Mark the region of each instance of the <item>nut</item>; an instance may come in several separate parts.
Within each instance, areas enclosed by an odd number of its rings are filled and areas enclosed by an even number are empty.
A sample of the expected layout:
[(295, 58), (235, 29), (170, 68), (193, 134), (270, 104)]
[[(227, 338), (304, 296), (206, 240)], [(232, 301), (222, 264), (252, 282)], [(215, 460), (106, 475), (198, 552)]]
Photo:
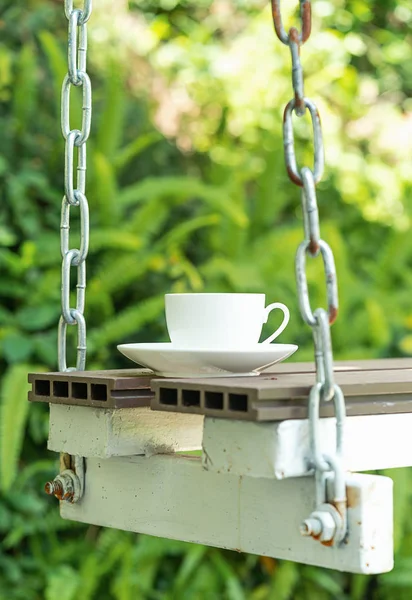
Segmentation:
[(333, 540), (337, 529), (335, 521), (331, 513), (323, 510), (313, 512), (310, 518), (316, 520), (320, 523), (320, 535), (312, 534), (312, 537), (318, 537), (319, 541), (324, 542), (329, 542)]
[(340, 514), (333, 505), (326, 503), (320, 506), (301, 524), (300, 529), (301, 536), (312, 537), (328, 545), (332, 545), (340, 542), (344, 537), (346, 532), (345, 527), (345, 523)]
[(50, 495), (53, 495), (61, 501), (64, 501), (72, 503), (77, 501), (80, 496), (80, 481), (76, 474), (71, 470), (67, 469), (60, 474), (52, 481), (47, 482), (45, 486), (45, 492)]

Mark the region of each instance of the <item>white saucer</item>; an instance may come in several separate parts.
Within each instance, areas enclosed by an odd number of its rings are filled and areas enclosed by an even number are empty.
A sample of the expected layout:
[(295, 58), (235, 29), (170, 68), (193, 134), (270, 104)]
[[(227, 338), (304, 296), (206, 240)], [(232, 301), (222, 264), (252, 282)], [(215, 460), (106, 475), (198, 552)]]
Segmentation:
[(247, 376), (257, 376), (264, 370), (276, 363), (286, 359), (296, 351), (299, 346), (290, 344), (257, 344), (250, 347), (239, 349), (220, 349), (180, 348), (170, 343), (141, 343), (139, 344), (123, 344), (118, 346), (119, 351), (127, 357), (138, 364), (151, 369), (158, 375), (171, 378)]

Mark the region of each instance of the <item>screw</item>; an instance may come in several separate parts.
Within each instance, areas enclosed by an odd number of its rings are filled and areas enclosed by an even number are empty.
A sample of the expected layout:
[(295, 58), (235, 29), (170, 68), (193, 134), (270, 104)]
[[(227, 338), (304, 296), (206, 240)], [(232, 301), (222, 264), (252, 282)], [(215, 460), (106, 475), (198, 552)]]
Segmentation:
[(315, 537), (319, 536), (322, 532), (322, 524), (320, 520), (316, 518), (308, 518), (301, 524), (300, 528), (300, 532), (302, 536), (308, 537), (310, 536)]

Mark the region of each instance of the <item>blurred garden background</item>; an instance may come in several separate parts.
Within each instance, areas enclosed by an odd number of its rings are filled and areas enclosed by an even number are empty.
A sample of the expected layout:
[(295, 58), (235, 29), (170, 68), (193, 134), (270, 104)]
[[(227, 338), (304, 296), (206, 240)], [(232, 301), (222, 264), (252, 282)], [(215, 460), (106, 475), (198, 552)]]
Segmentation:
[[(269, 301), (281, 300), (291, 308), (292, 319), (280, 341), (300, 344), (295, 360), (312, 359), (311, 334), (298, 313), (294, 275), (294, 254), (303, 234), (299, 192), (285, 176), (281, 132), (282, 110), (291, 96), (290, 55), (274, 34), (267, 0), (95, 0), (90, 32), (89, 70), (94, 89), (92, 134), (88, 149), (88, 196), (92, 218), (86, 307), (89, 369), (132, 366), (115, 350), (118, 342), (167, 341), (163, 312), (163, 293), (193, 291), (265, 292)], [(412, 597), (412, 479), (409, 469), (387, 472), (395, 480), (395, 571), (376, 577), (353, 576), (275, 560), (61, 521), (56, 501), (44, 495), (43, 484), (58, 471), (58, 457), (47, 451), (48, 407), (26, 403), (28, 371), (57, 369), (57, 323), (60, 312), (60, 269), (59, 229), (63, 182), (63, 144), (59, 122), (61, 84), (66, 71), (67, 24), (61, 0), (0, 0), (0, 362), (1, 384), (0, 425), (0, 600), (161, 600), (267, 600), (404, 600)], [(410, 356), (412, 352), (412, 8), (410, 0), (313, 0), (314, 33), (302, 52), (307, 95), (317, 103), (323, 120), (327, 168), (318, 193), (323, 238), (333, 247), (338, 271), (341, 310), (333, 331), (335, 359)], [(309, 122), (304, 119), (296, 123), (301, 163), (312, 164)], [(323, 271), (318, 261), (310, 261), (311, 290), (319, 304), (324, 301)], [(282, 2), (292, 25), (296, 2)], [(74, 120), (79, 118), (80, 104), (73, 103)], [(72, 232), (76, 231), (76, 211), (72, 210)]]

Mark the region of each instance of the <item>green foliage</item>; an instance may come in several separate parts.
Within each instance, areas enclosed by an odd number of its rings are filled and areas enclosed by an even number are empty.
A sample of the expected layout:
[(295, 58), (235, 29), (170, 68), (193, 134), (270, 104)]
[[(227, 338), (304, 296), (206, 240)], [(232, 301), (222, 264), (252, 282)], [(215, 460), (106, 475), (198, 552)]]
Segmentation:
[[(117, 343), (164, 340), (163, 293), (170, 291), (264, 291), (269, 301), (281, 300), (291, 307), (292, 320), (282, 339), (300, 344), (295, 360), (312, 359), (311, 334), (299, 317), (294, 276), (294, 253), (303, 236), (298, 193), (284, 174), (280, 111), (290, 96), (290, 68), (288, 50), (275, 41), (267, 2), (162, 1), (132, 0), (128, 3), (96, 1), (90, 25), (90, 69), (94, 93), (94, 120), (88, 151), (88, 185), (91, 225), (86, 312), (88, 327), (88, 366), (98, 369), (131, 366), (116, 350)], [(409, 521), (412, 487), (409, 470), (388, 471), (395, 484), (395, 541), (397, 557), (394, 573), (377, 577), (353, 576), (267, 559), (62, 521), (54, 503), (42, 493), (44, 482), (57, 471), (57, 457), (47, 452), (48, 408), (26, 403), (27, 371), (55, 369), (60, 293), (59, 216), (63, 183), (63, 144), (59, 130), (60, 89), (66, 70), (66, 23), (60, 2), (9, 0), (2, 2), (0, 60), (0, 370), (2, 374), (0, 409), (0, 600), (176, 599), (283, 600), (391, 600), (411, 597), (412, 526)], [(412, 351), (412, 239), (408, 230), (411, 216), (412, 70), (408, 49), (412, 19), (410, 0), (327, 0), (313, 3), (314, 34), (303, 50), (306, 93), (320, 105), (324, 125), (328, 172), (318, 189), (323, 238), (334, 248), (340, 287), (340, 316), (333, 330), (335, 358), (342, 359), (411, 355)], [(313, 304), (324, 303), (324, 276), (319, 260), (307, 260)], [(310, 164), (312, 152), (308, 122), (295, 122), (300, 164)], [(81, 97), (73, 89), (72, 124), (81, 122)], [(77, 210), (72, 209), (72, 243), (77, 244)], [(294, 23), (294, 3), (285, 3), (285, 20)], [(269, 335), (275, 322), (268, 323), (263, 335)]]
[(5, 492), (9, 491), (18, 471), (18, 463), (20, 456), (29, 408), (27, 400), (27, 395), (29, 387), (27, 381), (27, 373), (31, 371), (35, 367), (25, 364), (20, 364), (11, 366), (3, 379), (1, 388), (0, 421), (0, 489)]

